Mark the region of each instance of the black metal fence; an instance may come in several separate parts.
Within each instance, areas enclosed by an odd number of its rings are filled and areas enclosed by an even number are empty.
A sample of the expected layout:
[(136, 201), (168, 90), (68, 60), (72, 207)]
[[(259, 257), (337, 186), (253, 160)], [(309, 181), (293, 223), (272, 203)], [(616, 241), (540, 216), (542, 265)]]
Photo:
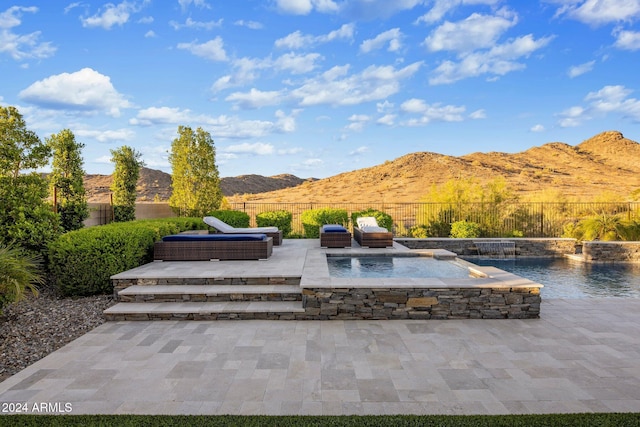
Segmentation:
[(424, 203), (273, 203), (239, 202), (230, 204), (232, 209), (246, 212), (250, 217), (255, 227), (255, 215), (266, 211), (285, 210), (293, 214), (293, 232), (303, 234), (301, 215), (306, 210), (324, 208), (345, 209), (349, 214), (370, 208), (380, 210), (392, 216), (394, 224), (394, 235), (398, 237), (424, 237), (428, 236), (447, 237), (452, 223), (464, 220), (479, 223), (486, 237), (520, 236), (525, 237), (561, 237), (566, 227), (576, 223), (582, 219), (596, 215), (609, 216), (617, 216), (625, 220), (640, 220), (640, 202), (602, 203), (506, 203), (494, 204), (482, 203), (462, 204)]

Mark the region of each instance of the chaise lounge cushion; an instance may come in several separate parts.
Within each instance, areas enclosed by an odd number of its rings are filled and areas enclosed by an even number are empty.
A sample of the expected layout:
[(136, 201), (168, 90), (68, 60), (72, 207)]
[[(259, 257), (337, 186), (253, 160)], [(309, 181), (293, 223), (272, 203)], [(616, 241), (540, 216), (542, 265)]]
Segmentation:
[(262, 241), (268, 237), (264, 234), (258, 234), (253, 234), (186, 234), (170, 235), (162, 237), (162, 241), (234, 241)]
[(233, 227), (227, 224), (219, 219), (215, 217), (204, 217), (203, 220), (206, 224), (214, 228), (222, 233), (260, 233), (277, 232), (279, 231), (277, 227), (265, 227), (243, 228), (239, 228)]

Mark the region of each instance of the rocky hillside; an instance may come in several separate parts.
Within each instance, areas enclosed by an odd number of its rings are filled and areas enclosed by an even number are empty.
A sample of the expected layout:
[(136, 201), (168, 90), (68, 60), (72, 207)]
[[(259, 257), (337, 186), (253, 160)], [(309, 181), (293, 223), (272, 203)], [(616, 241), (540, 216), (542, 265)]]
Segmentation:
[[(457, 157), (428, 152), (411, 153), (380, 165), (344, 173), (320, 180), (306, 180), (290, 175), (267, 177), (256, 175), (222, 178), (221, 183), (223, 192), (230, 201), (289, 202), (415, 202), (428, 193), (432, 185), (437, 185), (458, 177), (475, 177), (484, 182), (503, 176), (510, 187), (522, 196), (534, 195), (550, 190), (556, 190), (570, 197), (590, 200), (606, 191), (626, 197), (640, 188), (640, 144), (624, 137), (620, 132), (608, 130), (574, 146), (560, 142), (552, 142), (515, 154), (498, 152), (474, 153)], [(157, 194), (160, 200), (167, 200), (170, 194), (170, 176), (164, 172), (143, 168), (138, 185), (139, 201), (153, 201)], [(111, 176), (87, 175), (85, 185), (91, 201), (108, 201)]]
[(356, 170), (284, 190), (245, 196), (245, 201), (276, 202), (310, 201), (315, 202), (391, 202), (415, 202), (428, 193), (432, 185), (437, 185), (458, 177), (475, 177), (484, 183), (500, 176), (504, 177), (510, 188), (522, 196), (532, 196), (554, 189), (571, 198), (590, 200), (604, 192), (611, 192), (626, 197), (640, 188), (640, 144), (624, 137), (619, 131), (609, 131), (597, 135), (575, 146), (559, 142), (549, 143), (515, 154), (497, 152), (475, 153), (457, 157), (428, 152), (411, 153), (378, 166)]
[[(306, 180), (288, 174), (275, 175), (277, 176), (267, 177), (256, 175), (244, 175), (236, 177), (221, 178), (221, 188), (224, 195), (229, 196), (236, 194), (249, 194), (267, 192), (299, 185)], [(143, 167), (140, 171), (140, 176), (137, 184), (138, 200), (142, 202), (156, 200), (167, 201), (171, 194), (171, 176), (164, 172)], [(90, 202), (109, 202), (112, 175), (86, 175), (84, 181), (85, 188)]]

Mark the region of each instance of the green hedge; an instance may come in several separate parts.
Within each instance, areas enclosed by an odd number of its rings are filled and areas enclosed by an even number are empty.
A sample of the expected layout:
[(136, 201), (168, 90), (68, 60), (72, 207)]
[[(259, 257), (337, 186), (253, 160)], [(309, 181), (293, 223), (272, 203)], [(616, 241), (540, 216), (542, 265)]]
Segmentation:
[(48, 265), (50, 277), (57, 289), (65, 296), (80, 296), (98, 294), (106, 294), (112, 292), (111, 276), (152, 261), (154, 242), (166, 235), (192, 229), (202, 229), (202, 218), (168, 218), (164, 219), (140, 220), (86, 228), (66, 233), (48, 245)]
[(292, 213), (284, 210), (280, 210), (276, 211), (267, 211), (256, 215), (256, 222), (258, 227), (274, 226), (283, 232), (283, 237), (287, 237), (291, 234), (292, 230), (292, 220), (293, 216)]
[(329, 224), (340, 224), (346, 227), (348, 224), (348, 212), (344, 209), (323, 208), (321, 209), (313, 209), (302, 212), (301, 219), (306, 239), (307, 238), (319, 238), (319, 229), (322, 225)]
[(474, 222), (464, 221), (457, 221), (452, 224), (451, 227), (450, 237), (455, 238), (476, 238), (481, 236), (481, 230), (480, 225)]
[(217, 210), (209, 213), (207, 216), (212, 216), (217, 218), (230, 226), (237, 228), (245, 228), (249, 227), (250, 220), (250, 216), (246, 213), (241, 211), (229, 210)]
[(357, 212), (353, 212), (351, 215), (352, 224), (357, 225), (357, 217), (375, 217), (379, 226), (385, 228), (390, 231), (394, 230), (393, 229), (393, 221), (392, 217), (384, 212), (371, 208), (369, 208), (362, 211)]

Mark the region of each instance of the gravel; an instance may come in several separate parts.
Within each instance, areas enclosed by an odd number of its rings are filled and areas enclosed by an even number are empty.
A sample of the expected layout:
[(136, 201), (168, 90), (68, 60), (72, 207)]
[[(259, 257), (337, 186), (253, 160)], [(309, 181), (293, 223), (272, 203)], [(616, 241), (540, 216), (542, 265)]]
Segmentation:
[(5, 307), (0, 318), (0, 383), (4, 380), (105, 322), (103, 315), (103, 310), (114, 304), (112, 295), (105, 295), (77, 298), (57, 298), (52, 292), (43, 290), (37, 298), (32, 296), (20, 302)]

